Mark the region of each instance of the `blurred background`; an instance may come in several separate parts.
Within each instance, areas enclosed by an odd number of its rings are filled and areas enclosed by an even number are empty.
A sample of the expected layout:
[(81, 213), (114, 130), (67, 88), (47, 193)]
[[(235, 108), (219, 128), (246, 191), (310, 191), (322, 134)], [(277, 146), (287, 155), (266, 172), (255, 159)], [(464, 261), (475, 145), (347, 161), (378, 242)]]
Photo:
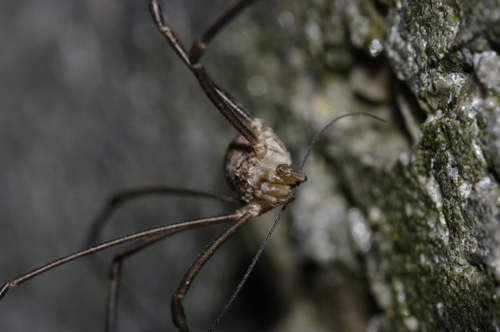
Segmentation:
[[(223, 178), (222, 161), (227, 146), (236, 133), (209, 102), (190, 73), (175, 56), (152, 23), (146, 1), (82, 1), (34, 0), (1, 3), (0, 100), (0, 276), (3, 281), (82, 248), (90, 223), (111, 194), (120, 190), (149, 185), (165, 185), (232, 194)], [(107, 279), (107, 265), (115, 249), (99, 255), (95, 261), (84, 259), (48, 273), (12, 290), (0, 304), (0, 323), (2, 331), (99, 331), (103, 330)], [(175, 331), (170, 316), (170, 295), (195, 257), (224, 226), (215, 227), (176, 236), (127, 261), (124, 270), (124, 291), (120, 299), (119, 331)], [(204, 269), (185, 302), (189, 323), (194, 331), (207, 329), (235, 287), (260, 240), (252, 242), (248, 232), (245, 241), (234, 239)], [(220, 203), (193, 199), (161, 197), (139, 200), (126, 205), (117, 212), (101, 238), (108, 239), (155, 226), (229, 212), (235, 208)], [(164, 8), (181, 39), (188, 45), (206, 29), (229, 5), (228, 1), (181, 1), (165, 1)], [(226, 40), (232, 32), (229, 27), (214, 44), (204, 61), (209, 71), (234, 93), (250, 94), (245, 83), (251, 77), (244, 73), (237, 46)], [(278, 318), (281, 305), (258, 302), (255, 306), (242, 299), (219, 329), (255, 330)], [(264, 282), (264, 287), (251, 291), (264, 294), (273, 286)], [(236, 38), (243, 44), (245, 35)]]

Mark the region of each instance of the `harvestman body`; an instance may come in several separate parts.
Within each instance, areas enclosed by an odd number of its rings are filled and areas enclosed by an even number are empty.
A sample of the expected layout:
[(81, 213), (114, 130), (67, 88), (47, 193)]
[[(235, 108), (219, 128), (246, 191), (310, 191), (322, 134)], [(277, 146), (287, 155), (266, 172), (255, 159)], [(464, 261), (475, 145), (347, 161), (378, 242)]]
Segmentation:
[[(174, 323), (181, 332), (189, 332), (182, 302), (193, 280), (202, 267), (227, 239), (251, 219), (278, 206), (284, 206), (282, 212), (293, 196), (294, 187), (307, 180), (306, 175), (300, 171), (295, 171), (290, 168), (291, 162), (290, 154), (272, 129), (265, 124), (263, 120), (256, 118), (208, 76), (204, 68), (199, 62), (207, 46), (220, 29), (256, 0), (241, 0), (212, 25), (202, 37), (195, 42), (189, 53), (177, 37), (165, 20), (158, 0), (149, 0), (149, 7), (152, 17), (158, 28), (179, 57), (197, 78), (205, 93), (216, 107), (239, 133), (230, 145), (226, 154), (224, 168), (226, 177), (230, 185), (239, 194), (239, 200), (227, 197), (190, 190), (171, 188), (145, 188), (119, 193), (112, 198), (94, 222), (88, 241), (90, 248), (55, 261), (5, 283), (0, 290), (0, 300), (13, 287), (51, 269), (76, 259), (125, 242), (137, 240), (139, 241), (119, 251), (113, 259), (110, 270), (110, 287), (107, 312), (106, 331), (115, 331), (119, 281), (123, 260), (148, 246), (173, 234), (195, 228), (233, 220), (231, 224), (205, 248), (187, 271), (177, 289), (172, 296), (172, 314)], [(222, 200), (231, 203), (243, 202), (247, 203), (233, 213), (217, 217), (199, 219), (165, 226), (122, 237), (93, 247), (103, 226), (112, 212), (122, 203), (139, 196), (167, 194), (188, 195)], [(212, 330), (238, 293), (261, 253), (280, 217), (281, 212), (267, 237), (233, 296), (211, 329)], [(314, 139), (302, 163), (301, 171), (313, 146), (321, 134), (339, 117), (328, 124)], [(352, 113), (343, 116), (360, 114), (375, 117), (368, 114)]]

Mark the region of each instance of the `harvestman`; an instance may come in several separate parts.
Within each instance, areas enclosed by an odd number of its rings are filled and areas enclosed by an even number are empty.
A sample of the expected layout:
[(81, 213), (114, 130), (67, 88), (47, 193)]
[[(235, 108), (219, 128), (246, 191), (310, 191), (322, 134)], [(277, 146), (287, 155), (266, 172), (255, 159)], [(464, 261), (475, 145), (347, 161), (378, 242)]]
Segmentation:
[[(175, 326), (182, 332), (189, 332), (182, 303), (192, 282), (202, 267), (225, 242), (232, 235), (250, 220), (278, 206), (283, 207), (266, 239), (263, 243), (238, 287), (210, 330), (213, 330), (238, 293), (254, 266), (287, 205), (291, 201), (296, 186), (308, 179), (302, 171), (304, 164), (319, 136), (334, 122), (344, 116), (357, 115), (365, 115), (384, 121), (370, 114), (354, 113), (344, 115), (333, 120), (317, 134), (307, 152), (299, 171), (292, 171), (290, 154), (272, 129), (260, 119), (254, 117), (249, 111), (236, 101), (208, 75), (200, 61), (209, 43), (220, 30), (246, 7), (257, 0), (242, 0), (232, 7), (209, 28), (202, 37), (195, 41), (189, 53), (179, 40), (164, 17), (158, 0), (149, 0), (149, 7), (152, 17), (159, 30), (179, 57), (196, 77), (205, 93), (216, 107), (239, 133), (231, 143), (226, 153), (224, 168), (226, 178), (231, 186), (239, 194), (239, 199), (190, 190), (164, 187), (139, 189), (115, 194), (94, 222), (88, 240), (89, 248), (60, 259), (6, 282), (0, 290), (0, 300), (12, 288), (51, 269), (79, 258), (128, 241), (138, 240), (137, 242), (119, 251), (115, 256), (110, 267), (110, 285), (106, 323), (106, 331), (115, 331), (119, 281), (123, 260), (148, 246), (176, 233), (187, 230), (228, 221), (233, 221), (200, 254), (187, 271), (178, 287), (172, 296), (172, 315)], [(141, 196), (166, 194), (187, 195), (221, 200), (230, 203), (245, 204), (233, 213), (216, 217), (206, 218), (173, 224), (136, 233), (93, 246), (102, 228), (113, 211), (122, 203)]]

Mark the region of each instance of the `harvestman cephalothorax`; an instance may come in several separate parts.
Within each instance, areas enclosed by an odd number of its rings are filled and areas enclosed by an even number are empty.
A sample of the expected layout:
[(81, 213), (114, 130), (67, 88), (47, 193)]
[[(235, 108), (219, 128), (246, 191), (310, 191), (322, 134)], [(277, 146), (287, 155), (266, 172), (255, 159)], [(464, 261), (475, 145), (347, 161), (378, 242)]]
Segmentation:
[[(159, 30), (175, 52), (197, 79), (206, 95), (221, 113), (239, 133), (227, 150), (224, 168), (226, 177), (231, 186), (238, 194), (237, 199), (197, 191), (172, 188), (144, 188), (118, 193), (105, 207), (94, 223), (88, 239), (89, 248), (50, 263), (6, 282), (0, 290), (0, 300), (13, 287), (56, 267), (79, 258), (128, 241), (138, 241), (118, 252), (112, 262), (106, 324), (106, 331), (115, 331), (119, 280), (124, 259), (157, 242), (173, 234), (200, 227), (230, 221), (225, 230), (208, 245), (193, 263), (172, 296), (172, 315), (175, 326), (181, 331), (188, 331), (186, 316), (183, 309), (182, 302), (192, 282), (202, 267), (227, 239), (251, 219), (279, 206), (283, 207), (272, 228), (234, 294), (210, 330), (214, 329), (217, 323), (237, 295), (254, 266), (287, 205), (292, 199), (295, 187), (307, 179), (302, 170), (309, 154), (322, 132), (342, 116), (331, 121), (314, 139), (298, 171), (292, 170), (290, 155), (279, 138), (262, 120), (255, 117), (209, 76), (200, 61), (209, 43), (224, 26), (234, 18), (246, 7), (257, 0), (241, 0), (220, 17), (193, 45), (189, 51), (182, 44), (164, 17), (158, 0), (149, 0), (149, 8), (153, 19)], [(140, 196), (159, 195), (165, 194), (186, 195), (216, 199), (232, 203), (241, 203), (242, 207), (232, 213), (216, 217), (193, 220), (165, 226), (136, 233), (97, 245), (94, 242), (111, 213), (122, 203)], [(382, 120), (372, 115), (360, 113), (343, 115), (365, 115)]]

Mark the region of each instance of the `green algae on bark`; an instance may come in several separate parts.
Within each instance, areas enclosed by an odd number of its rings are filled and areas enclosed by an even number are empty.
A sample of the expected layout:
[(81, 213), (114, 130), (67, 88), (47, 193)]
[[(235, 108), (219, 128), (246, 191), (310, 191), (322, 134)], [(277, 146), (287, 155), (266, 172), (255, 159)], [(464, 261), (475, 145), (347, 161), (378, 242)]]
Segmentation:
[[(390, 123), (385, 126), (362, 120), (340, 122), (328, 132), (328, 143), (322, 150), (328, 166), (318, 167), (331, 177), (330, 184), (347, 198), (341, 203), (335, 191), (331, 194), (331, 225), (321, 228), (334, 244), (315, 247), (311, 244), (318, 238), (318, 226), (313, 226), (316, 214), (298, 199), (295, 208), (294, 225), (299, 231), (297, 236), (309, 246), (303, 252), (324, 266), (341, 261), (360, 273), (368, 272), (372, 294), (382, 312), (371, 319), (368, 326), (369, 331), (490, 331), (499, 329), (500, 302), (500, 106), (499, 79), (500, 1), (345, 1), (316, 1), (304, 10), (302, 18), (308, 26), (315, 23), (320, 36), (304, 34), (308, 58), (324, 66), (315, 65), (308, 94), (294, 89), (295, 99), (303, 98), (310, 101), (306, 110), (290, 107), (317, 129), (326, 118), (349, 111), (364, 111), (390, 118)], [(369, 66), (388, 70), (392, 76), (390, 101), (374, 98), (353, 83), (353, 73), (358, 69), (373, 73)], [(345, 226), (352, 239), (350, 244), (340, 239), (345, 232)], [(356, 75), (363, 85), (369, 84), (368, 75)], [(363, 256), (360, 266), (352, 253)], [(375, 45), (380, 45), (381, 51), (373, 52)], [(305, 189), (297, 198), (309, 195)]]

